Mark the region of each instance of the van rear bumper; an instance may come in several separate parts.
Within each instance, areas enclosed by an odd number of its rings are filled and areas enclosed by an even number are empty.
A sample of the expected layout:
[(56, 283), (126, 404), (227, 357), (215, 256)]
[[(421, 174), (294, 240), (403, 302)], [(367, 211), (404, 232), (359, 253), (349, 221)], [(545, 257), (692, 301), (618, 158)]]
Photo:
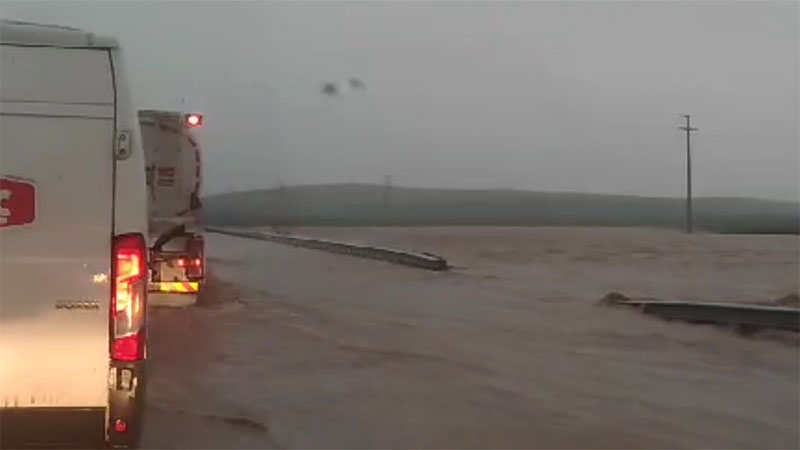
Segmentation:
[[(112, 361), (109, 368), (108, 407), (46, 407), (0, 408), (0, 448), (80, 448), (135, 447), (138, 443), (141, 431), (145, 391), (145, 361), (123, 362)], [(115, 426), (118, 420), (124, 422), (124, 430), (117, 430)]]
[(105, 408), (71, 408), (40, 407), (36, 408), (0, 408), (0, 448), (101, 448), (105, 440)]

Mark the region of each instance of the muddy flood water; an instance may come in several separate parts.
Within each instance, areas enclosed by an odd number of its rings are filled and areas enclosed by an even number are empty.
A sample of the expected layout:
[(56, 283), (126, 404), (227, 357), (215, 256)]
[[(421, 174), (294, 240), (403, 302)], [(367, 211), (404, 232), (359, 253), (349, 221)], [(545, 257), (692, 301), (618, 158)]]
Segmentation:
[(800, 370), (797, 341), (764, 336), (744, 337), (724, 328), (664, 321), (628, 310), (600, 306), (597, 301), (611, 290), (633, 296), (720, 302), (763, 302), (798, 293), (798, 237), (790, 236), (685, 235), (663, 230), (596, 228), (462, 228), (303, 228), (292, 233), (431, 252), (446, 257), (455, 268), (439, 273), (253, 240), (211, 234), (207, 236), (211, 282), (197, 306), (152, 310), (150, 325), (151, 380), (144, 443), (145, 447), (269, 448), (797, 448), (800, 443)]

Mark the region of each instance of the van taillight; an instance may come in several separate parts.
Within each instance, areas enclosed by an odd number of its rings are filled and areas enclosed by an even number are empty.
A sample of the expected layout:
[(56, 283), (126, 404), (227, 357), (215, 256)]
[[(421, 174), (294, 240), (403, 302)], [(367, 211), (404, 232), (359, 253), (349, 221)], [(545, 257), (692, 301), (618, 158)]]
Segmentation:
[(146, 339), (145, 318), (146, 320), (147, 263), (146, 259), (147, 251), (144, 237), (140, 234), (126, 234), (115, 237), (114, 242), (114, 260), (112, 270), (112, 278), (114, 283), (111, 306), (111, 345), (110, 351), (112, 359), (122, 361), (134, 361), (144, 359)]

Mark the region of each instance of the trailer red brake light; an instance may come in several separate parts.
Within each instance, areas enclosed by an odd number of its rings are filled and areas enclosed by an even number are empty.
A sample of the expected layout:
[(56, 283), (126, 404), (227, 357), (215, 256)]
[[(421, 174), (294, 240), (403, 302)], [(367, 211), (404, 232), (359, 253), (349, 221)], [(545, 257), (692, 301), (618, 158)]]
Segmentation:
[(181, 258), (175, 260), (175, 264), (179, 267), (184, 267), (186, 266), (186, 262), (185, 259)]
[(198, 127), (202, 125), (203, 121), (203, 116), (200, 114), (193, 113), (191, 114), (185, 114), (185, 122), (187, 127)]
[(192, 258), (189, 262), (186, 269), (186, 275), (189, 280), (198, 280), (202, 279), (203, 275), (203, 262), (202, 258)]
[(130, 361), (144, 359), (145, 338), (146, 274), (147, 269), (146, 258), (146, 246), (142, 234), (128, 234), (118, 236), (114, 239), (114, 263), (112, 269), (112, 277), (114, 281), (111, 306), (111, 356), (113, 360)]

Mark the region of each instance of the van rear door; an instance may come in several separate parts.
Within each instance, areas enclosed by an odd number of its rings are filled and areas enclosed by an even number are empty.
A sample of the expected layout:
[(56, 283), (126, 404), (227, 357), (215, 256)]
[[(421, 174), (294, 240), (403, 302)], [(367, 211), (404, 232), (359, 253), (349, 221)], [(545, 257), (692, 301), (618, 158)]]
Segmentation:
[(106, 407), (108, 397), (110, 286), (113, 222), (115, 91), (111, 59), (108, 49), (68, 48), (4, 45), (0, 54), (0, 174), (2, 178), (0, 220), (0, 406), (7, 408), (38, 407)]

